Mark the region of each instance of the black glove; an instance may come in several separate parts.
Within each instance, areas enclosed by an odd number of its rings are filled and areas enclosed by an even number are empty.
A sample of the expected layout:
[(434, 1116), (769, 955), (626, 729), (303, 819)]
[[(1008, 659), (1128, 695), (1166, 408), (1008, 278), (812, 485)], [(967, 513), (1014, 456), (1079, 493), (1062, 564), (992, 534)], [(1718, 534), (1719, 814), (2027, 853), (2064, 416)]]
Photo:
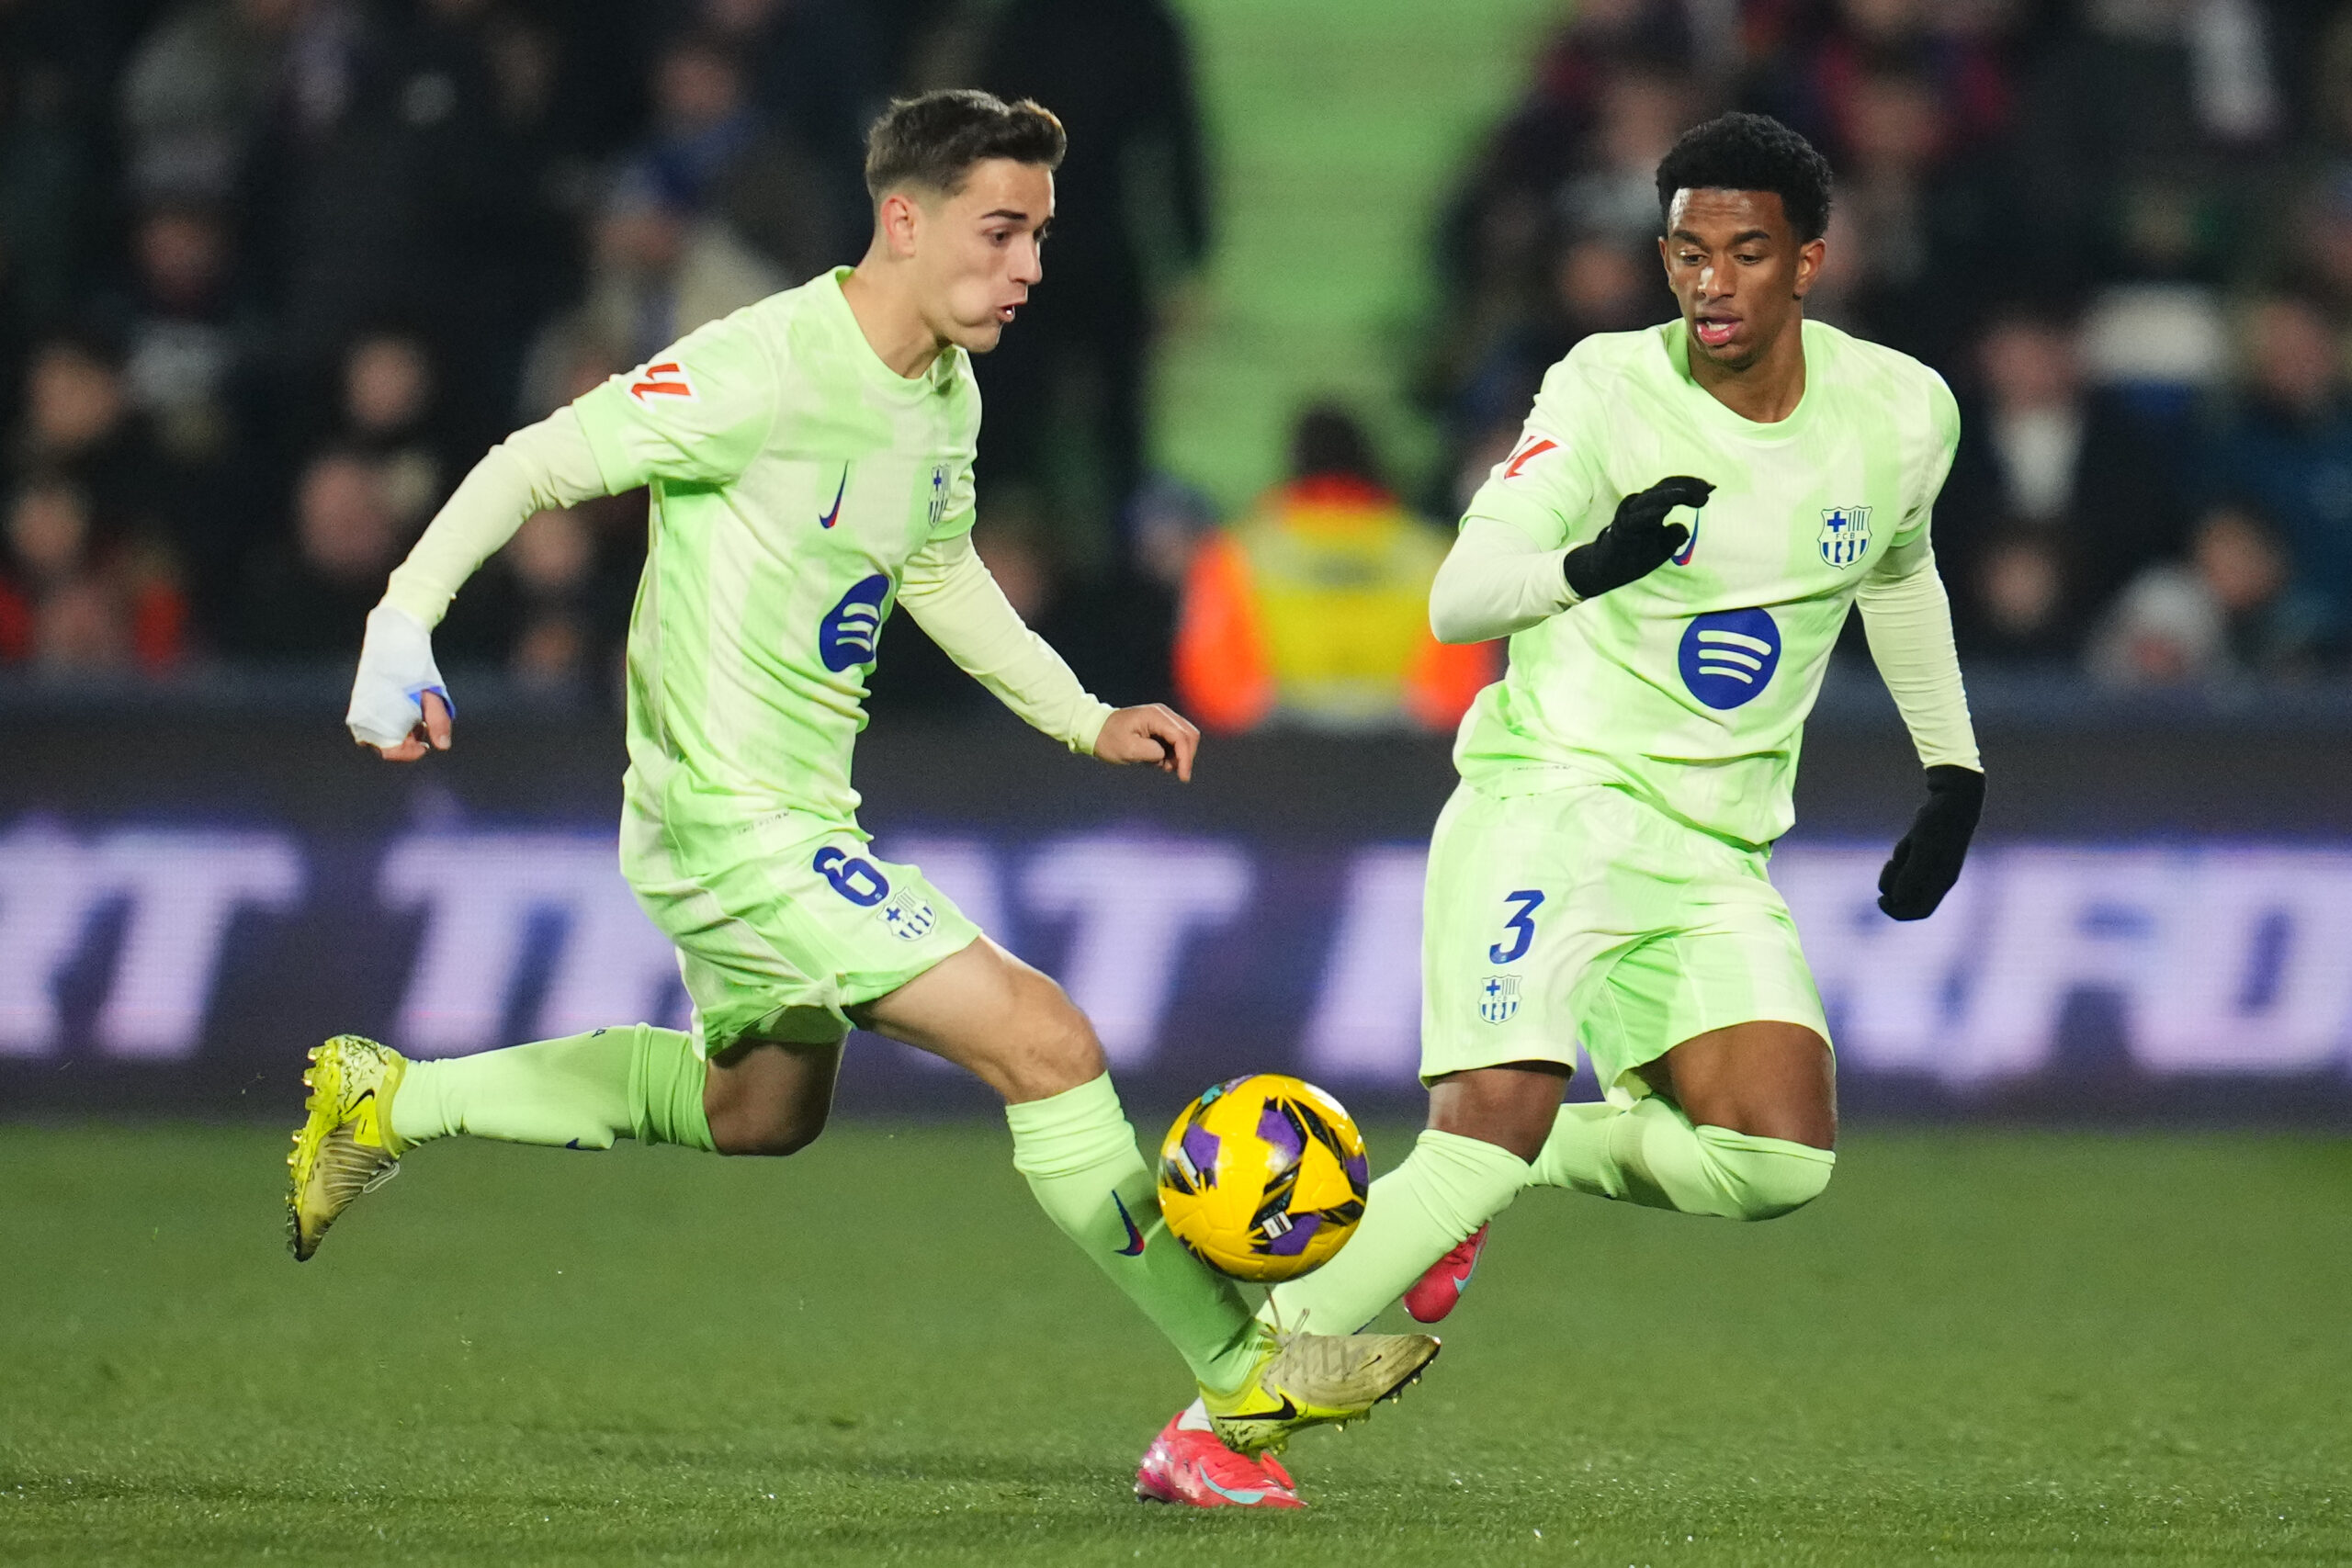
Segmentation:
[(1664, 525), (1663, 517), (1676, 506), (1702, 507), (1714, 488), (1709, 481), (1678, 475), (1621, 500), (1611, 523), (1592, 541), (1566, 553), (1563, 569), (1569, 587), (1581, 599), (1588, 599), (1638, 580), (1666, 563), (1689, 538), (1689, 529), (1680, 525)]
[(1936, 765), (1925, 770), (1928, 799), (1917, 813), (1908, 832), (1895, 846), (1879, 878), (1880, 909), (1896, 920), (1917, 920), (1931, 915), (1958, 879), (1982, 809), (1985, 775), (1974, 770), (1955, 765)]

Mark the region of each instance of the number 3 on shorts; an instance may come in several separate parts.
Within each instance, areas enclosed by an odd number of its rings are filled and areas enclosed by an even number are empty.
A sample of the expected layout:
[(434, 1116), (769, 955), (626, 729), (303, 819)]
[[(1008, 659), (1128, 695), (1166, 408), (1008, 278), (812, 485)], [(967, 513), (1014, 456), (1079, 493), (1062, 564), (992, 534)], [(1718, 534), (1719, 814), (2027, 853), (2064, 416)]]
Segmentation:
[(1489, 957), (1494, 964), (1507, 964), (1517, 961), (1526, 953), (1534, 937), (1533, 913), (1544, 900), (1544, 894), (1535, 890), (1523, 890), (1506, 894), (1505, 904), (1518, 906), (1504, 923), (1504, 931), (1510, 934), (1509, 944), (1498, 942), (1490, 947)]

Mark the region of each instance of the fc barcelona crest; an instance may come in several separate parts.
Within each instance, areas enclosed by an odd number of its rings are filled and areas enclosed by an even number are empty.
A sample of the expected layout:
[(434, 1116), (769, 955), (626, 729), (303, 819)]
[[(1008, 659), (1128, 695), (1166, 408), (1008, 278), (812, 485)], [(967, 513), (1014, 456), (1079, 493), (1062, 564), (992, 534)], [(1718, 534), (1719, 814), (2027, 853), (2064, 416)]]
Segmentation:
[(1821, 557), (1827, 566), (1841, 570), (1855, 564), (1867, 553), (1871, 540), (1869, 522), (1871, 509), (1869, 505), (1825, 509), (1822, 513), (1822, 525), (1818, 541)]
[(1520, 1010), (1521, 981), (1518, 976), (1490, 976), (1480, 987), (1479, 1015), (1486, 1021), (1496, 1025), (1506, 1022)]

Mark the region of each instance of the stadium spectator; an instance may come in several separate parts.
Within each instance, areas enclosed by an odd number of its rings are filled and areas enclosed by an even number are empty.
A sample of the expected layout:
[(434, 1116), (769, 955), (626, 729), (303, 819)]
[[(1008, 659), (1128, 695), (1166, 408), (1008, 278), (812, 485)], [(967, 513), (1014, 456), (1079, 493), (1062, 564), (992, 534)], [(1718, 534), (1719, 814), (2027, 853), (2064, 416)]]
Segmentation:
[(50, 672), (89, 672), (136, 668), (153, 674), (171, 668), (184, 654), (187, 608), (166, 558), (140, 541), (103, 539), (86, 492), (69, 479), (53, 474), (35, 478), (17, 487), (7, 510), (4, 558), (0, 558), (0, 663), (28, 662)]
[(1938, 508), (1936, 547), (1954, 607), (1955, 626), (1965, 649), (1996, 655), (2064, 656), (2075, 650), (2116, 592), (2145, 567), (2179, 552), (2187, 531), (2172, 471), (2123, 406), (2086, 388), (2075, 327), (2063, 317), (2014, 310), (1996, 319), (1978, 344), (1975, 361), (1983, 394), (1963, 410), (1964, 440)]
[(454, 483), (458, 460), (447, 449), (436, 425), (436, 379), (426, 345), (412, 334), (390, 330), (368, 333), (356, 341), (344, 357), (340, 444), (375, 462), (396, 528), (411, 534), (421, 529)]
[(189, 0), (168, 12), (141, 41), (118, 85), (118, 107), (131, 187), (143, 195), (226, 199), (239, 189), (278, 74), (287, 41), (303, 7), (300, 0)]
[(156, 202), (141, 214), (132, 235), (132, 279), (127, 296), (116, 306), (127, 351), (123, 376), (130, 407), (152, 421), (162, 446), (177, 462), (201, 468), (223, 461), (240, 439), (243, 377), (256, 355), (263, 332), (236, 296), (232, 236), (221, 212), (210, 204), (174, 199)]
[(1186, 712), (1207, 729), (1238, 732), (1275, 724), (1339, 730), (1414, 727), (1434, 730), (1450, 728), (1498, 671), (1493, 647), (1441, 645), (1430, 630), (1427, 594), (1449, 545), (1442, 532), (1407, 512), (1383, 482), (1363, 430), (1346, 411), (1325, 404), (1306, 411), (1293, 431), (1290, 481), (1265, 495), (1247, 519), (1204, 542), (1193, 558), (1181, 603), (1175, 660), (1178, 694)]
[(2352, 400), (2347, 400), (2339, 347), (2322, 307), (2305, 297), (2275, 295), (2257, 302), (2247, 317), (2245, 385), (2240, 405), (2216, 428), (2205, 457), (2206, 491), (2213, 504), (2241, 506), (2277, 527), (2289, 562), (2290, 588), (2300, 618), (2326, 656), (2340, 656), (2352, 639)]
[(2274, 532), (2243, 509), (2222, 508), (2199, 523), (2188, 560), (2153, 567), (2127, 587), (2090, 643), (2090, 669), (2103, 683), (2118, 686), (2162, 685), (2219, 680), (2291, 668), (2308, 649), (2306, 632), (2286, 593), (2288, 568)]
[(979, 476), (984, 488), (1019, 487), (1065, 561), (1085, 575), (1104, 573), (1116, 549), (1113, 524), (1143, 479), (1151, 347), (1157, 300), (1174, 278), (1201, 265), (1210, 244), (1209, 213), (1189, 49), (1176, 13), (1161, 0), (1009, 0), (990, 22), (977, 84), (1011, 100), (1032, 96), (1056, 112), (1069, 130), (1069, 152), (1057, 175), (1057, 213), (1048, 260), (1050, 281), (1022, 309), (1019, 327), (976, 367), (989, 413)]
[(243, 637), (243, 651), (267, 658), (345, 658), (356, 656), (366, 615), (382, 593), (385, 580), (409, 539), (399, 528), (379, 465), (358, 452), (330, 448), (309, 462), (295, 487), (293, 536), (261, 553), (254, 564)]

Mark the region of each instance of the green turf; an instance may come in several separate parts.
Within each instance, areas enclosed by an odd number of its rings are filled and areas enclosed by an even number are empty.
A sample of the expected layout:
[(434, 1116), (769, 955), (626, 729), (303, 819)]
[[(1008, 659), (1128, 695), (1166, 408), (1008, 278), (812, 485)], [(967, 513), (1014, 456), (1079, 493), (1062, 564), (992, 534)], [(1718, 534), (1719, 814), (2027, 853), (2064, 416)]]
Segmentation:
[(0, 1562), (1015, 1562), (1476, 1563), (2294, 1563), (2352, 1561), (2351, 1145), (2309, 1138), (1881, 1134), (1854, 1139), (1826, 1200), (1786, 1223), (1741, 1228), (1539, 1192), (1511, 1213), (1428, 1382), (1363, 1429), (1302, 1438), (1293, 1454), (1314, 1510), (1288, 1517), (1183, 1514), (1127, 1500), (1132, 1455), (1185, 1393), (1173, 1361), (1027, 1203), (995, 1128), (843, 1129), (792, 1162), (726, 1162), (662, 1150), (593, 1156), (462, 1145), (427, 1149), (299, 1269), (279, 1249), (276, 1138), (248, 1130), (0, 1129)]

